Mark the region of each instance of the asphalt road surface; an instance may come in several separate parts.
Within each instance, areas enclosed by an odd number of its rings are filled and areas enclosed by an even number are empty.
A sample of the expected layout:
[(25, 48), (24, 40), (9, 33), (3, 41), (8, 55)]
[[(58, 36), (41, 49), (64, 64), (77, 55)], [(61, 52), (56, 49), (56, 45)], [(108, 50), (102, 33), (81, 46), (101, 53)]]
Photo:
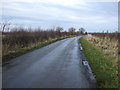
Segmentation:
[(89, 77), (86, 72), (87, 72), (82, 64), (82, 60), (83, 58), (81, 50), (80, 52), (78, 41), (80, 37), (72, 37), (74, 38), (69, 38), (59, 41), (56, 42), (44, 47), (33, 51), (29, 53), (23, 55), (12, 60), (5, 65), (2, 70), (3, 70), (3, 88), (91, 88), (95, 87), (95, 85), (89, 78)]

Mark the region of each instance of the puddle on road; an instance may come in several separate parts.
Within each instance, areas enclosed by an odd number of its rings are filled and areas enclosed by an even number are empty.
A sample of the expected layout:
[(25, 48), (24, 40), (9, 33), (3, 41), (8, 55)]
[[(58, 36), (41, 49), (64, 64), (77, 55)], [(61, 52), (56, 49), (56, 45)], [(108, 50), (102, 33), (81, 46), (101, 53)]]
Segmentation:
[(83, 52), (82, 51), (83, 49), (81, 44), (80, 43), (79, 41), (79, 48), (83, 58), (82, 60), (82, 64), (86, 72), (88, 78), (90, 82), (94, 84), (95, 87), (97, 87), (96, 83), (96, 79), (94, 74), (93, 73), (88, 61), (87, 61)]

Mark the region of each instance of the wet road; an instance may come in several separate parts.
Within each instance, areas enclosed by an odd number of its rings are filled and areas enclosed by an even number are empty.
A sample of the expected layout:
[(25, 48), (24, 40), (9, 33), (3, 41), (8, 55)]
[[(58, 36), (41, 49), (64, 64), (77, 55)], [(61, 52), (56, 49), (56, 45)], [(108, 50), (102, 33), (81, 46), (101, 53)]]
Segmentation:
[(82, 55), (80, 49), (79, 51), (79, 46), (78, 41), (80, 37), (74, 37), (72, 38), (68, 38), (54, 43), (39, 49), (16, 58), (15, 59), (10, 61), (8, 64), (3, 67), (3, 88), (89, 88), (93, 87), (92, 83), (90, 81), (82, 64)]

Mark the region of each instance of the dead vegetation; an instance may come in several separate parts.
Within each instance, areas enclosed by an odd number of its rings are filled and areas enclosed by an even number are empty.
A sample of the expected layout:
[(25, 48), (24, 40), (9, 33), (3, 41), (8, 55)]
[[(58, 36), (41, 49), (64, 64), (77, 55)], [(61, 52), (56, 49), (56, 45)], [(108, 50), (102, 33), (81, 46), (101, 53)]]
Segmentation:
[(113, 33), (115, 34), (92, 34), (91, 36), (89, 35), (90, 36), (86, 38), (86, 39), (96, 46), (98, 48), (103, 51), (105, 55), (111, 58), (113, 64), (116, 65), (118, 64), (118, 38), (117, 34)]
[(45, 29), (47, 30), (38, 28), (36, 29), (29, 28), (19, 27), (14, 27), (13, 29), (12, 27), (10, 31), (6, 31), (2, 32), (2, 57), (5, 57), (12, 53), (16, 54), (14, 53), (18, 51), (19, 51), (25, 48), (30, 48), (35, 46), (39, 44), (39, 45), (41, 44), (42, 45), (41, 43), (49, 42), (51, 43), (53, 39), (54, 41), (64, 37), (78, 35), (80, 35), (80, 33), (74, 32), (68, 32), (64, 31), (63, 33), (62, 29), (63, 31), (63, 28), (49, 29)]
[(118, 51), (118, 39), (116, 38), (111, 38), (110, 40), (110, 37), (106, 35), (107, 36), (102, 37), (101, 35), (100, 37), (96, 35), (88, 35), (88, 37), (81, 38), (81, 42), (83, 47), (83, 50), (86, 56), (86, 57), (90, 64), (92, 68), (94, 74), (95, 74), (98, 86), (102, 88), (116, 88), (120, 87), (119, 80), (120, 80), (119, 78), (120, 74), (119, 71), (120, 67), (119, 69)]
[[(88, 37), (85, 37), (86, 40), (93, 45), (94, 45), (97, 50), (103, 53), (103, 56), (100, 57), (104, 57), (107, 58), (102, 64), (98, 63), (98, 66), (103, 68), (103, 71), (106, 70), (107, 67), (109, 69), (105, 72), (107, 73), (110, 69), (111, 73), (110, 71), (109, 76), (113, 76), (111, 78), (111, 80), (115, 81), (114, 80), (116, 81), (112, 84), (115, 84), (115, 82), (117, 86), (120, 87), (120, 75), (119, 70), (120, 72), (120, 65), (119, 67), (120, 61), (119, 62), (120, 52), (120, 44), (119, 46), (120, 40), (120, 33), (91, 33), (93, 34), (89, 34)], [(104, 67), (104, 64), (105, 62), (112, 63), (110, 67), (107, 63)], [(100, 55), (98, 55), (95, 60), (96, 60), (99, 56)], [(98, 62), (101, 62), (101, 58), (100, 61)], [(91, 62), (95, 61), (94, 60), (92, 61)], [(97, 70), (96, 71), (97, 73)], [(108, 80), (109, 82), (109, 79)]]

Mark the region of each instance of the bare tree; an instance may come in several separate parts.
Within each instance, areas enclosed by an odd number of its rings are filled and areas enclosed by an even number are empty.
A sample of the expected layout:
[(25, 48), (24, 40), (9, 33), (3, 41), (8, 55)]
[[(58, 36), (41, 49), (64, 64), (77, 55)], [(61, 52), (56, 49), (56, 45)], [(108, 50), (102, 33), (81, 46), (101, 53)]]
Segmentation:
[(9, 20), (4, 21), (6, 20), (2, 21), (1, 25), (1, 29), (3, 30), (0, 31), (5, 32), (7, 30), (9, 30), (9, 27), (11, 23), (10, 24)]
[(57, 28), (56, 26), (56, 31), (61, 32), (63, 31), (63, 27), (58, 26)]
[(72, 27), (68, 29), (70, 33), (71, 32), (75, 32), (76, 29), (73, 27)]
[(61, 32), (63, 31), (63, 27), (58, 26), (58, 27), (55, 28), (55, 29), (60, 37), (62, 36)]
[(108, 29), (106, 32), (107, 33), (109, 33)]
[(85, 31), (85, 29), (84, 28), (80, 28), (79, 31), (82, 35)]

